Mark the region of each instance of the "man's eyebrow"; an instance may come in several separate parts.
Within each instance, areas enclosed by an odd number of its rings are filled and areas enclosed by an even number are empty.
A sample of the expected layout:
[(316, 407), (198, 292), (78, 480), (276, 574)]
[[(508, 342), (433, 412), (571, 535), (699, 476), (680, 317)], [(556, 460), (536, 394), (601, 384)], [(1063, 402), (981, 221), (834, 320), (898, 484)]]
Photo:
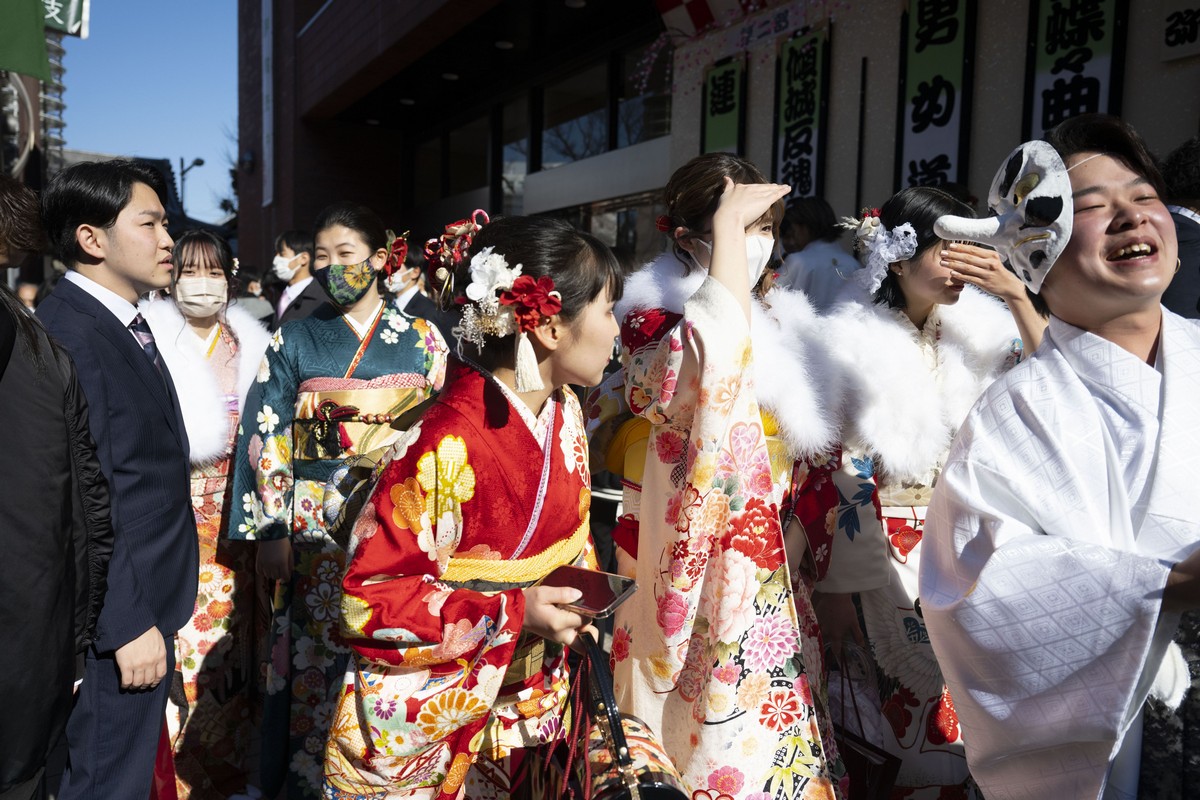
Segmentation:
[[(1097, 185), (1085, 187), (1075, 191), (1071, 194), (1073, 199), (1085, 194), (1101, 192), (1104, 187)], [(1149, 185), (1150, 181), (1145, 177), (1139, 175), (1127, 183), (1123, 188), (1131, 188), (1141, 184), (1145, 184)]]
[(144, 209), (138, 213), (138, 216), (148, 216), (156, 220), (165, 217), (165, 212), (154, 209)]

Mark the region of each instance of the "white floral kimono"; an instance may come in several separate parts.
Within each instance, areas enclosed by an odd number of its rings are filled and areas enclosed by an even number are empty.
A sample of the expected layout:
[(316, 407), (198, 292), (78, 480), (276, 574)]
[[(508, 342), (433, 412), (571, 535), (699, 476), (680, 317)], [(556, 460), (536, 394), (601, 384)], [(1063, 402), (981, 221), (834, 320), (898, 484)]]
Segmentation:
[(930, 506), (920, 583), (925, 619), (960, 718), (972, 773), (988, 800), (1127, 796), (1136, 790), (1139, 712), (1149, 693), (1176, 706), (1190, 683), (1182, 658), (1171, 640), (1179, 617), (1161, 610), (1162, 591), (1171, 567), (1200, 544), (1200, 423), (1200, 326), (1164, 310), (1157, 370), (1109, 341), (1053, 318), (1040, 350), (992, 386), (968, 416), (953, 447)]
[[(820, 656), (812, 627), (799, 624), (783, 546), (779, 510), (782, 488), (774, 475), (756, 393), (755, 346), (741, 306), (723, 285), (701, 273), (683, 278), (682, 265), (669, 253), (637, 274), (626, 285), (627, 304), (636, 306), (623, 315), (622, 341), (628, 405), (651, 426), (641, 493), (636, 573), (640, 590), (618, 610), (614, 642), (615, 680), (621, 709), (644, 719), (659, 734), (695, 799), (832, 798), (842, 771), (821, 697)], [(796, 351), (788, 364), (774, 364), (779, 372), (796, 365), (791, 381), (776, 380), (772, 390), (811, 410), (810, 429), (787, 441), (830, 444), (837, 428), (818, 413), (822, 388), (803, 368), (817, 366), (817, 359), (802, 359), (803, 341), (790, 342)], [(755, 302), (755, 331), (779, 325)], [(800, 607), (812, 613), (806, 597)]]

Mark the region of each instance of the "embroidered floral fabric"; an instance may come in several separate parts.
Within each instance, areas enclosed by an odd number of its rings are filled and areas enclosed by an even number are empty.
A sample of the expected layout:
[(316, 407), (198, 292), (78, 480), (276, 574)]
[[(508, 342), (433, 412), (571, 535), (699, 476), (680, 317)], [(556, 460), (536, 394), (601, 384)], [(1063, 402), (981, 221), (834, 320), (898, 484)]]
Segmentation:
[(842, 773), (820, 691), (820, 655), (813, 624), (801, 626), (787, 570), (779, 517), (780, 484), (775, 481), (751, 376), (752, 351), (743, 311), (724, 287), (708, 278), (685, 305), (683, 316), (659, 309), (634, 309), (623, 320), (622, 339), (628, 407), (652, 424), (641, 497), (637, 570), (639, 591), (618, 610), (613, 645), (615, 682), (621, 707), (663, 733), (664, 744), (696, 800), (834, 797)]

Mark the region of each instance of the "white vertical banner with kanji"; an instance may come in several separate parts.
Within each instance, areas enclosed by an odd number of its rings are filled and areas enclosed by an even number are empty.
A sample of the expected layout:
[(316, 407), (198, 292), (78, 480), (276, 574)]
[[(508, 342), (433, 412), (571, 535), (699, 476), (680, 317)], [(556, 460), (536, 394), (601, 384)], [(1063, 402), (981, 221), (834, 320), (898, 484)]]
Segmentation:
[(1162, 60), (1168, 61), (1200, 54), (1200, 0), (1163, 0), (1160, 15), (1162, 30)]
[(811, 31), (806, 29), (795, 34), (781, 45), (777, 66), (774, 171), (776, 181), (792, 187), (791, 198), (821, 195), (822, 189), (828, 87), (829, 31), (827, 27)]
[(901, 60), (897, 129), (898, 133), (894, 183), (897, 188), (921, 185), (936, 185), (965, 182), (968, 158), (974, 49), (975, 0), (911, 0), (902, 18), (901, 33)]
[(1029, 28), (1030, 51), (1027, 58), (1023, 135), (1025, 139), (1039, 138), (1048, 130), (1068, 118), (1086, 113), (1120, 113), (1127, 12), (1127, 0), (1031, 0)]

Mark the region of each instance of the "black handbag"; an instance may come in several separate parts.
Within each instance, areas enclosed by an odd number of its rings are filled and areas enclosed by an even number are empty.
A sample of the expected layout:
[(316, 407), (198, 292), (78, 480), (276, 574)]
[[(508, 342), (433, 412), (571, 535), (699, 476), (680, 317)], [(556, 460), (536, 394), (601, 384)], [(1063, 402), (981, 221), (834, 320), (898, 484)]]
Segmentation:
[[(854, 679), (847, 677), (849, 663), (842, 663), (838, 671), (841, 684), (841, 718), (833, 724), (834, 737), (850, 781), (848, 800), (885, 800), (889, 798), (901, 765), (901, 759), (869, 741), (863, 737), (864, 727), (853, 685)], [(868, 679), (874, 671), (871, 661), (857, 647), (847, 646), (849, 651), (857, 656), (862, 679), (870, 685), (875, 683)], [(853, 731), (846, 718), (845, 701), (849, 692), (857, 724), (858, 734)]]
[(612, 678), (607, 656), (588, 633), (579, 637), (585, 648), (591, 722), (580, 744), (584, 751), (575, 770), (585, 796), (591, 800), (687, 800), (681, 776), (662, 746), (661, 741), (643, 721), (631, 715), (620, 713), (614, 697)]

